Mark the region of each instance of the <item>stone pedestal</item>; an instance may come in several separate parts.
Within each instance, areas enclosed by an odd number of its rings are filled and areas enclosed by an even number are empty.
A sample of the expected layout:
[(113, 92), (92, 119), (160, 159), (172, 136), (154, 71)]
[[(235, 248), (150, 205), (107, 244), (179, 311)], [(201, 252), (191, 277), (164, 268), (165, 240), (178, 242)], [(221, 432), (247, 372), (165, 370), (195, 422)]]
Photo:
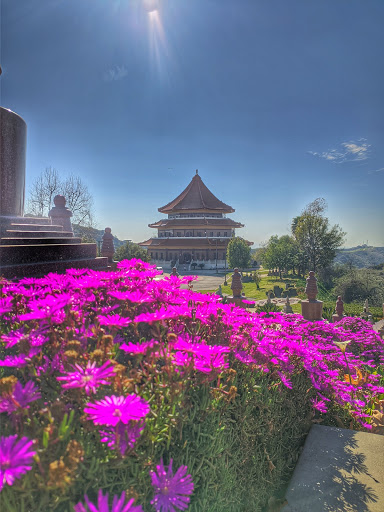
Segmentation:
[(237, 297), (229, 296), (227, 298), (227, 303), (230, 304), (235, 304), (236, 306), (246, 308), (246, 306), (243, 302), (242, 298), (241, 297)]
[(335, 323), (339, 322), (341, 320), (346, 316), (344, 315), (333, 314), (332, 318), (332, 322)]
[(316, 301), (304, 300), (301, 303), (302, 315), (306, 320), (313, 321), (321, 320), (322, 318), (322, 313), (323, 303), (324, 302), (315, 300)]
[(114, 253), (115, 253), (113, 236), (111, 232), (111, 228), (107, 227), (103, 235), (102, 240), (101, 255), (108, 258), (109, 263), (112, 263)]
[(24, 212), (25, 184), (26, 141), (26, 135), (27, 129), (26, 124), (20, 116), (10, 110), (0, 107), (0, 217), (5, 216), (23, 216)]

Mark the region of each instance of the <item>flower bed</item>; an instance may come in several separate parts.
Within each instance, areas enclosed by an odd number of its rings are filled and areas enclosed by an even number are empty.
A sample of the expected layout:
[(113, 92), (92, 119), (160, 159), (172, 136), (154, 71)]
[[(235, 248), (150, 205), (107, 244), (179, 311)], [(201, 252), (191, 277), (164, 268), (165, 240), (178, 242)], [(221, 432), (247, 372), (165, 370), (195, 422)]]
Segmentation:
[(382, 341), (367, 322), (348, 318), (334, 325), (323, 322), (306, 322), (301, 316), (276, 313), (254, 313), (219, 302), (218, 296), (197, 294), (190, 288), (180, 289), (181, 283), (189, 283), (192, 277), (156, 279), (156, 269), (138, 260), (122, 261), (117, 272), (70, 270), (67, 274), (0, 284), (0, 419), (1, 423), (0, 458), (0, 506), (9, 511), (151, 511), (170, 512), (177, 510), (234, 512), (260, 510), (290, 475), (312, 422), (321, 422), (359, 429), (375, 428), (374, 412), (384, 393), (381, 380), (384, 350)]

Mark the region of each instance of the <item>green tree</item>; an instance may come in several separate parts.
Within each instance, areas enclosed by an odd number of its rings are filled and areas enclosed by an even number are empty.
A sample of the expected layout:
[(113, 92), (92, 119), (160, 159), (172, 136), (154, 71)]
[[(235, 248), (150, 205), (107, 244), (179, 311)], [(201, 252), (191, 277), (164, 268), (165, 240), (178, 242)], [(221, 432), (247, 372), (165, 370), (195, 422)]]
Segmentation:
[(292, 224), (293, 235), (297, 243), (298, 249), (306, 258), (309, 269), (315, 271), (328, 265), (333, 262), (338, 248), (340, 248), (344, 241), (345, 234), (338, 225), (330, 226), (329, 219), (324, 216), (324, 212), (327, 206), (325, 200), (321, 198), (317, 198), (305, 208), (301, 215), (297, 218), (293, 219)]
[(240, 237), (235, 237), (230, 240), (227, 249), (227, 259), (229, 267), (232, 268), (238, 267), (241, 268), (245, 268), (249, 265), (250, 261), (251, 250), (250, 247), (244, 239)]
[(134, 259), (132, 258), (140, 259), (145, 262), (150, 262), (150, 257), (149, 253), (138, 245), (131, 242), (126, 242), (126, 244), (119, 247), (116, 251), (114, 256), (114, 260), (121, 261), (127, 259)]
[(270, 269), (277, 268), (280, 273), (280, 278), (283, 269), (290, 270), (294, 270), (296, 265), (297, 246), (295, 241), (291, 236), (285, 235), (280, 237), (273, 235), (268, 242), (263, 255), (263, 265)]

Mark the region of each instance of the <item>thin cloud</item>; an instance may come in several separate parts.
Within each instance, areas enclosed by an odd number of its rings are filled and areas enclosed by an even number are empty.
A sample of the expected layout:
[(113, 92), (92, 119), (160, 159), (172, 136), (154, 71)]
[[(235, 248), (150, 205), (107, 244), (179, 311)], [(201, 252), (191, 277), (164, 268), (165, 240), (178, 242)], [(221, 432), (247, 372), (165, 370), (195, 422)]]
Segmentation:
[(341, 143), (337, 148), (334, 148), (327, 151), (321, 152), (308, 151), (308, 153), (316, 157), (324, 159), (330, 161), (334, 163), (340, 163), (352, 161), (359, 161), (366, 160), (369, 156), (370, 149), (371, 145), (367, 143), (366, 139), (361, 138), (356, 141), (350, 141)]
[(369, 171), (368, 174), (373, 174), (377, 173), (384, 172), (384, 167), (374, 170)]
[(104, 79), (106, 82), (110, 82), (119, 80), (123, 78), (128, 75), (128, 71), (126, 67), (124, 65), (120, 66), (116, 66), (108, 70), (104, 73)]

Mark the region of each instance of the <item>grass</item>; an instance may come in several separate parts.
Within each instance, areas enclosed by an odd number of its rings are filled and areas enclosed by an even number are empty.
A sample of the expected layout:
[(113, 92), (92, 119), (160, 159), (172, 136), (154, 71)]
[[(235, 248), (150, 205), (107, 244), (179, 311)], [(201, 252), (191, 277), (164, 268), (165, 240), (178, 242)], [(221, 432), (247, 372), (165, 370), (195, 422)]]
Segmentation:
[[(268, 276), (267, 271), (263, 270), (259, 272), (262, 278), (259, 284), (259, 290), (254, 282), (243, 283), (243, 291), (246, 297), (251, 299), (260, 300), (266, 299), (268, 290), (273, 290), (273, 286), (277, 285), (284, 289), (286, 284), (288, 283), (295, 287), (305, 288), (306, 282), (305, 278), (301, 278), (291, 275), (280, 280), (279, 277)], [(318, 282), (318, 300), (323, 300), (323, 308), (335, 308), (336, 298), (332, 293), (327, 290)], [(363, 310), (363, 300), (361, 304), (357, 302), (344, 305), (345, 314), (348, 316), (359, 316)], [(375, 322), (379, 321), (383, 316), (383, 312), (381, 307), (370, 307), (370, 311)], [(230, 272), (227, 276), (228, 286), (221, 285), (223, 294), (231, 295), (232, 291), (230, 287), (231, 279)], [(299, 302), (298, 304), (291, 304), (294, 313), (301, 313), (301, 306)], [(217, 293), (217, 289), (213, 290), (201, 290), (200, 293)], [(305, 293), (299, 293), (298, 299), (306, 299)]]

